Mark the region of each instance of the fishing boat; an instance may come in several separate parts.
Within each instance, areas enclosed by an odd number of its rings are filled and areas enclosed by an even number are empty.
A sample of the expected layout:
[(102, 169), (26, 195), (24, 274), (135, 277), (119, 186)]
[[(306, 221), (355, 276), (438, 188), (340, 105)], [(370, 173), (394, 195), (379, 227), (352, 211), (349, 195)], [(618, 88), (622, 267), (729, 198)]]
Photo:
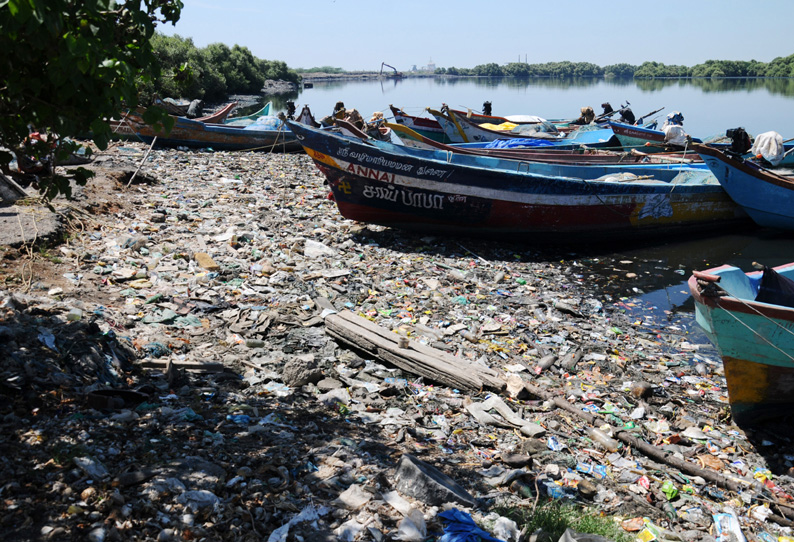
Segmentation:
[[(649, 126), (640, 126), (627, 124), (614, 121), (610, 121), (607, 123), (624, 149), (640, 148), (647, 152), (664, 152), (669, 150), (670, 146), (665, 139), (665, 132)], [(701, 139), (693, 138), (690, 140), (695, 143), (702, 143)]]
[(430, 118), (410, 115), (404, 112), (401, 108), (397, 108), (390, 104), (389, 107), (395, 120), (396, 124), (404, 126), (418, 133), (427, 138), (444, 143), (450, 142), (442, 127), (437, 120)]
[(248, 115), (230, 118), (224, 121), (217, 121), (232, 126), (247, 126), (251, 124), (261, 117), (265, 116), (269, 116), (272, 106), (272, 102), (267, 102), (261, 109)]
[[(206, 123), (223, 123), (231, 112), (238, 104), (238, 102), (231, 102), (212, 114), (194, 119), (193, 120)], [(126, 123), (127, 114), (119, 120), (112, 119), (109, 123), (112, 130), (116, 135), (124, 138), (135, 137), (135, 131), (130, 124)], [(139, 109), (138, 114), (142, 114), (142, 110)]]
[(587, 238), (605, 240), (617, 237), (641, 237), (746, 223), (747, 217), (730, 199), (707, 170), (681, 167), (636, 171), (604, 166), (566, 166), (558, 164), (530, 164), (520, 161), (417, 149), (375, 140), (365, 141), (289, 122), (288, 125), (328, 181), (340, 213), (347, 219), (410, 229), (481, 235), (516, 236), (536, 243), (563, 239), (581, 241)]
[(169, 98), (160, 98), (156, 95), (153, 99), (153, 105), (157, 106), (165, 110), (168, 114), (176, 116), (187, 116), (191, 103), (189, 100)]
[(687, 164), (693, 167), (706, 167), (699, 155), (691, 153), (684, 157), (676, 153), (644, 153), (633, 149), (629, 151), (617, 151), (587, 147), (578, 145), (573, 147), (551, 145), (527, 148), (518, 146), (514, 147), (499, 147), (488, 144), (466, 144), (448, 145), (426, 137), (404, 125), (389, 123), (385, 125), (393, 130), (404, 145), (423, 149), (498, 157), (517, 160), (587, 164)]
[(299, 114), (295, 117), (295, 121), (299, 123), (318, 128), (321, 126), (315, 119), (308, 105), (304, 105), (301, 110)]
[[(601, 147), (618, 147), (619, 144), (611, 129), (594, 126), (584, 126), (574, 131), (565, 133), (557, 131), (556, 127), (546, 121), (532, 124), (537, 131), (528, 133), (505, 130), (499, 130), (491, 129), (473, 122), (469, 119), (450, 110), (447, 115), (433, 110), (429, 110), (434, 116), (443, 115), (449, 119), (445, 126), (445, 132), (449, 135), (451, 131), (450, 126), (454, 126), (463, 136), (463, 143), (485, 143), (500, 140), (527, 140), (520, 143), (525, 146), (532, 145), (554, 145), (577, 146), (586, 145), (594, 148)], [(547, 128), (551, 132), (544, 132)]]
[(693, 149), (698, 152), (730, 197), (747, 212), (754, 221), (761, 226), (794, 231), (794, 175), (784, 173), (784, 170), (774, 170), (764, 167), (756, 161), (739, 156), (705, 145), (694, 145)]
[(435, 117), (448, 139), (453, 143), (484, 142), (500, 139), (519, 138), (526, 138), (528, 133), (519, 133), (509, 130), (497, 129), (495, 128), (508, 122), (511, 127), (521, 126), (525, 129), (534, 129), (534, 133), (538, 138), (551, 139), (564, 136), (553, 124), (541, 118), (524, 116), (524, 122), (516, 122), (510, 121), (506, 118), (496, 117), (489, 117), (494, 121), (490, 123), (483, 122), (483, 115), (469, 115), (463, 112), (444, 108), (440, 111), (428, 108), (428, 112)]
[(779, 267), (746, 273), (737, 267), (726, 265), (703, 271), (695, 271), (687, 283), (695, 302), (696, 320), (717, 348), (722, 358), (732, 416), (737, 424), (758, 422), (770, 417), (791, 414), (794, 404), (794, 299), (794, 262)]
[(174, 117), (174, 124), (170, 132), (156, 131), (154, 127), (145, 123), (141, 117), (131, 113), (125, 120), (132, 129), (136, 137), (147, 143), (154, 142), (162, 146), (174, 147), (209, 148), (217, 150), (258, 150), (270, 152), (278, 151), (282, 152), (297, 151), (301, 148), (294, 135), (281, 119), (274, 117), (261, 117), (252, 124), (245, 127), (206, 123), (181, 117)]

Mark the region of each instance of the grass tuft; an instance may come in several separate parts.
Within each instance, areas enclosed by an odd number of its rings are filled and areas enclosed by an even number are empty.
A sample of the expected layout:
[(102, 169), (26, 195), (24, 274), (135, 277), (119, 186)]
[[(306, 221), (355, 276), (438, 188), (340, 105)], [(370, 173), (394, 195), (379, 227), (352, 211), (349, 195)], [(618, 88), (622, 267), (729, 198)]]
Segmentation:
[(540, 529), (549, 535), (550, 540), (557, 541), (568, 527), (578, 532), (599, 535), (616, 542), (631, 542), (634, 538), (620, 527), (611, 517), (604, 516), (583, 507), (558, 501), (550, 501), (537, 507), (534, 512), (530, 509), (506, 507), (496, 510), (499, 514), (515, 521), (521, 530), (526, 526), (528, 532), (532, 533)]

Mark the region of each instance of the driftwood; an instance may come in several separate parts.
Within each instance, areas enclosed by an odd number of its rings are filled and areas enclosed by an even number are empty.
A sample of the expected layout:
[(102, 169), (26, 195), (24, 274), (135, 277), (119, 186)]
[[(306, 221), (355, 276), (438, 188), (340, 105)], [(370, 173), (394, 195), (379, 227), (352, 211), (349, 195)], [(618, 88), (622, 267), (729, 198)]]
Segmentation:
[[(739, 492), (745, 489), (752, 488), (760, 490), (761, 486), (758, 482), (746, 480), (738, 477), (722, 475), (714, 471), (701, 468), (690, 462), (674, 457), (671, 452), (649, 444), (627, 431), (614, 428), (613, 437), (633, 447), (645, 455), (678, 469), (693, 476), (698, 476), (719, 486), (734, 491)], [(530, 394), (553, 402), (556, 406), (569, 412), (590, 424), (597, 427), (606, 423), (603, 419), (582, 410), (573, 405), (564, 399), (526, 382), (525, 388)]]
[(483, 388), (498, 390), (504, 389), (505, 383), (495, 371), (485, 366), (473, 363), (398, 335), (372, 322), (349, 311), (343, 311), (325, 316), (326, 332), (336, 340), (411, 373), (450, 387), (474, 392)]

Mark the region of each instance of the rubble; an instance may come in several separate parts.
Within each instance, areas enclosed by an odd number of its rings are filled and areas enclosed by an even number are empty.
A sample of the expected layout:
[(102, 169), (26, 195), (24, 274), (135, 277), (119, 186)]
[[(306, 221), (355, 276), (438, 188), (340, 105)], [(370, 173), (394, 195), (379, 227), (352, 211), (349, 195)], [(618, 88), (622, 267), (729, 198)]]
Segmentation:
[[(0, 389), (8, 400), (0, 407), (0, 470), (4, 539), (177, 540), (428, 540), (481, 532), (498, 539), (518, 539), (521, 527), (494, 510), (531, 507), (550, 500), (577, 503), (616, 519), (624, 531), (645, 540), (768, 539), (790, 535), (794, 513), (790, 428), (784, 424), (741, 429), (730, 422), (720, 360), (708, 343), (698, 342), (685, 315), (658, 322), (639, 295), (615, 296), (590, 284), (577, 253), (542, 252), (527, 246), (412, 234), (349, 222), (339, 216), (320, 175), (306, 156), (154, 149), (146, 159), (137, 185), (117, 173), (136, 169), (148, 147), (130, 142), (116, 145), (93, 163), (99, 178), (74, 202), (88, 218), (58, 251), (58, 261), (38, 259), (33, 277), (13, 282), (23, 256), (2, 252), (0, 303)], [(619, 261), (620, 273), (633, 262)]]

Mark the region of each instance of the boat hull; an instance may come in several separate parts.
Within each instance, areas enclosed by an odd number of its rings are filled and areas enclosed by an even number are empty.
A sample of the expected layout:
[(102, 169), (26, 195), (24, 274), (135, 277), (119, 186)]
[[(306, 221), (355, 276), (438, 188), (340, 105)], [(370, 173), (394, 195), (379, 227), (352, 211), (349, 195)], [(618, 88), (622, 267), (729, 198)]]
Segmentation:
[(285, 152), (298, 151), (301, 147), (294, 135), (286, 126), (281, 130), (246, 130), (241, 127), (237, 127), (220, 124), (207, 124), (184, 118), (175, 118), (174, 126), (168, 134), (162, 131), (156, 131), (152, 126), (145, 124), (140, 117), (130, 115), (126, 120), (134, 132), (136, 136), (145, 142), (152, 142), (156, 136), (156, 143), (163, 146), (174, 147), (205, 148), (209, 147), (218, 150), (257, 150), (269, 152)]
[[(747, 219), (714, 180), (713, 184), (671, 186), (663, 182), (609, 182), (531, 173), (528, 164), (510, 161), (519, 171), (448, 163), (414, 157), (301, 126), (291, 125), (305, 149), (328, 180), (340, 213), (348, 219), (403, 228), (480, 235), (517, 236), (531, 242), (593, 238), (604, 240), (610, 236), (633, 237), (660, 235), (675, 231), (723, 227), (731, 223), (742, 223)], [(474, 157), (486, 166), (492, 158)], [(405, 148), (404, 153), (417, 151)]]
[(761, 226), (794, 231), (794, 180), (758, 166), (754, 163), (734, 158), (716, 150), (705, 147), (696, 147), (706, 164), (732, 199), (743, 208), (752, 219)]
[(437, 120), (428, 118), (409, 115), (390, 104), (390, 108), (396, 124), (406, 127), (416, 132), (425, 137), (437, 142), (446, 143), (450, 141), (443, 129)]
[[(697, 275), (689, 278), (689, 287), (695, 301), (696, 320), (720, 352), (723, 362), (732, 415), (737, 424), (749, 424), (773, 417), (794, 413), (794, 309), (753, 301), (754, 294), (725, 294), (716, 296), (704, 294), (702, 283), (698, 282)], [(739, 280), (740, 271), (730, 266), (724, 266), (705, 271), (701, 275), (726, 279), (729, 284)], [(792, 269), (790, 264), (777, 269), (781, 272)], [(747, 274), (758, 277), (761, 272)], [(752, 292), (746, 285), (743, 291)]]

